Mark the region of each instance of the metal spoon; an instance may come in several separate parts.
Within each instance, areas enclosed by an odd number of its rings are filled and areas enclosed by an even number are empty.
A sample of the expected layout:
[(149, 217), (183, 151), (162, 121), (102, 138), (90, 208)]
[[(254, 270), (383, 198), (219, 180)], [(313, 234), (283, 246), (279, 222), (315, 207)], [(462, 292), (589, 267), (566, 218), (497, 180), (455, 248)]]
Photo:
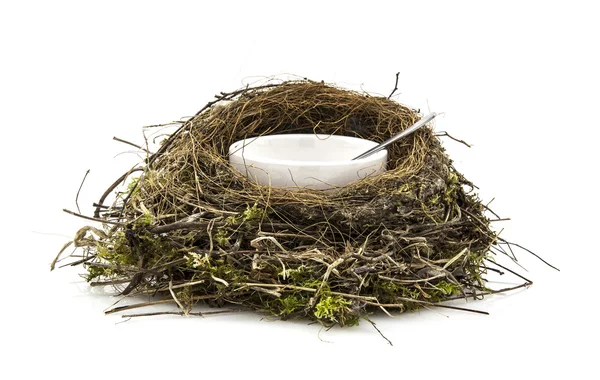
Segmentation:
[(371, 155), (385, 148), (389, 145), (402, 138), (414, 132), (425, 125), (432, 120), (438, 115), (434, 112), (427, 115), (423, 117), (417, 122), (408, 128), (397, 134), (389, 139), (370, 149), (356, 157), (351, 160), (361, 159)]

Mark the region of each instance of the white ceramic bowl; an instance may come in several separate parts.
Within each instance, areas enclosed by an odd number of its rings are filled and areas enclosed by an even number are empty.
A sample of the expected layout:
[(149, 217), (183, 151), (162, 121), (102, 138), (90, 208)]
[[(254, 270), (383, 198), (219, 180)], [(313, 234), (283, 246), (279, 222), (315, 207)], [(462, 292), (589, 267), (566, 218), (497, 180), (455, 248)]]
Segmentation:
[(352, 161), (353, 158), (377, 145), (377, 142), (346, 136), (314, 134), (288, 134), (284, 135), (269, 135), (250, 138), (236, 142), (229, 147), (229, 159), (231, 164), (248, 178), (252, 179), (261, 184), (287, 188), (302, 187), (317, 189), (329, 189), (342, 186), (370, 175), (374, 175), (386, 171), (387, 150), (382, 150), (363, 159)]

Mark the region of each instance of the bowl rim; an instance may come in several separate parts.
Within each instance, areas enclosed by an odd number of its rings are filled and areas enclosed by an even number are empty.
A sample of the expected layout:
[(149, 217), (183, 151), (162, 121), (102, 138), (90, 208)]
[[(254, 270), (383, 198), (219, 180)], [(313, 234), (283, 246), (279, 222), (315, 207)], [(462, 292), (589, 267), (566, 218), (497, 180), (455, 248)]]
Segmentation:
[(327, 139), (331, 138), (338, 139), (350, 139), (371, 142), (373, 147), (379, 144), (374, 141), (351, 136), (327, 134), (275, 134), (273, 135), (267, 135), (251, 137), (237, 141), (231, 144), (228, 151), (229, 160), (231, 161), (233, 157), (239, 157), (243, 161), (252, 161), (257, 163), (261, 163), (273, 165), (283, 165), (291, 167), (318, 167), (341, 166), (361, 165), (381, 162), (386, 164), (388, 151), (385, 149), (364, 158), (356, 160), (348, 159), (349, 160), (326, 161), (311, 161), (287, 160), (275, 159), (267, 157), (258, 157), (255, 155), (245, 153), (243, 154), (235, 154), (244, 148), (235, 146), (248, 140), (252, 140), (247, 145), (258, 139), (262, 139), (266, 140), (295, 137), (301, 137), (314, 136), (320, 139)]

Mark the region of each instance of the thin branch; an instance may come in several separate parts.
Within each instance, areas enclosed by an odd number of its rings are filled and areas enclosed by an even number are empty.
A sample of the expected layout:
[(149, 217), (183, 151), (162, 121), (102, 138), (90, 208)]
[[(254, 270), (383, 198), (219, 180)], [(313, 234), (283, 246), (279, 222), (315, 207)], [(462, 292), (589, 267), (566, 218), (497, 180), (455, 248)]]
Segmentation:
[[(209, 222), (191, 222), (179, 221), (181, 222), (176, 222), (160, 226), (150, 228), (149, 231), (158, 234), (170, 232), (172, 231), (185, 229), (190, 230), (204, 230), (208, 226)], [(225, 223), (219, 222), (214, 224), (220, 225)]]
[(98, 222), (107, 224), (111, 224), (120, 226), (124, 226), (125, 224), (118, 222), (111, 221), (95, 217), (91, 217), (87, 216), (71, 211), (67, 209), (63, 209), (63, 211), (67, 213), (84, 219)]
[(148, 150), (139, 145), (133, 143), (115, 136), (114, 135), (113, 140), (129, 145), (144, 151), (147, 152), (148, 152)]
[[(98, 205), (103, 205), (105, 200), (112, 191), (118, 186), (129, 176), (133, 173), (137, 171), (143, 171), (143, 168), (138, 168), (134, 167), (125, 173), (116, 180), (103, 194), (98, 202), (97, 201)], [(100, 214), (100, 207), (96, 205), (96, 211), (95, 209), (94, 216), (95, 218), (99, 218)]]
[(174, 303), (175, 301), (172, 298), (168, 299), (146, 302), (122, 306), (118, 306), (111, 309), (105, 311), (106, 315), (127, 310), (149, 306), (151, 306), (170, 303)]
[(488, 312), (475, 309), (465, 308), (447, 305), (439, 304), (437, 304), (433, 303), (435, 304), (431, 304), (428, 306), (444, 308), (462, 311), (470, 312), (485, 315), (489, 315), (489, 313)]
[(471, 148), (472, 146), (463, 140), (458, 139), (452, 136), (445, 131), (441, 131), (443, 132), (436, 133), (435, 136), (442, 137), (447, 137), (459, 143), (463, 144), (468, 147)]
[(509, 272), (525, 281), (530, 285), (534, 284), (533, 283), (532, 281), (528, 279), (514, 271), (502, 265), (497, 263), (494, 261), (487, 258), (486, 257), (486, 261), (487, 261)]
[(116, 285), (127, 283), (131, 281), (131, 279), (114, 279), (116, 280), (102, 281), (94, 281), (89, 283), (90, 286), (93, 287), (101, 286)]
[(97, 255), (90, 255), (90, 256), (83, 258), (79, 260), (62, 265), (58, 268), (61, 268), (69, 266), (76, 266), (87, 262), (97, 257), (95, 256)]
[[(306, 291), (316, 293), (317, 289), (305, 287), (296, 286), (287, 284), (273, 284), (251, 283), (245, 283), (244, 286), (250, 287), (254, 286), (270, 288), (277, 288), (299, 290)], [(377, 300), (376, 297), (367, 296), (363, 296), (345, 293), (333, 291), (330, 291), (331, 294), (340, 296), (348, 298), (359, 299), (364, 301), (371, 300)]]
[(516, 243), (510, 242), (504, 239), (500, 238), (498, 239), (508, 245), (513, 245), (526, 251), (541, 261), (545, 264), (554, 269), (557, 271), (561, 271), (558, 268), (552, 265), (530, 250)]
[(373, 327), (380, 335), (383, 338), (388, 342), (390, 346), (393, 346), (392, 342), (379, 330), (374, 322), (367, 317), (365, 315), (364, 319), (368, 321)]
[[(487, 315), (490, 313), (484, 311), (473, 309), (465, 308), (454, 306), (446, 305), (413, 299), (403, 298), (397, 298), (400, 300), (407, 302), (411, 302), (433, 307), (447, 308), (450, 309), (469, 312)], [(364, 301), (368, 304), (376, 306), (380, 306), (394, 308), (404, 308), (406, 304), (382, 304), (378, 302), (374, 302)]]
[(396, 73), (395, 84), (394, 88), (388, 97), (388, 99), (390, 99), (398, 89), (398, 84), (400, 72), (398, 72)]
[(154, 312), (134, 314), (128, 314), (122, 315), (122, 318), (147, 317), (148, 316), (173, 315), (186, 316), (198, 316), (202, 317), (208, 315), (220, 314), (236, 312), (240, 310), (221, 310), (219, 311), (197, 312), (191, 312), (187, 313), (181, 312)]
[(90, 171), (90, 169), (88, 169), (85, 174), (83, 179), (80, 185), (76, 195), (75, 202), (78, 212), (81, 213), (78, 203), (78, 200), (80, 192), (87, 177)]
[(50, 268), (51, 271), (55, 269), (55, 266), (63, 252), (74, 242), (72, 241), (67, 242), (58, 253), (54, 260), (52, 262)]
[[(168, 299), (160, 300), (147, 302), (139, 303), (128, 305), (115, 307), (104, 312), (106, 315), (127, 310), (144, 307), (158, 305), (162, 304), (175, 303), (174, 299), (170, 298)], [(207, 295), (203, 296), (197, 296), (192, 298), (192, 301), (217, 298), (217, 295)]]

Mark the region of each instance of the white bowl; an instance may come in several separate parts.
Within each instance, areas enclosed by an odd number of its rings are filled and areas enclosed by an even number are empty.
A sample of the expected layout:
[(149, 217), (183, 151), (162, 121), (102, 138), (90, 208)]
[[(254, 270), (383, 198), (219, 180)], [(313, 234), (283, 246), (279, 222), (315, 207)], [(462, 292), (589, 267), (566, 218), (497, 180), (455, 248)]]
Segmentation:
[(263, 185), (270, 185), (274, 187), (296, 188), (301, 187), (316, 189), (327, 189), (344, 186), (351, 182), (386, 171), (387, 150), (383, 150), (362, 159), (352, 161), (353, 158), (377, 145), (377, 142), (347, 136), (314, 134), (287, 134), (285, 135), (269, 135), (250, 138), (236, 142), (229, 147), (229, 160), (234, 167), (247, 177)]

